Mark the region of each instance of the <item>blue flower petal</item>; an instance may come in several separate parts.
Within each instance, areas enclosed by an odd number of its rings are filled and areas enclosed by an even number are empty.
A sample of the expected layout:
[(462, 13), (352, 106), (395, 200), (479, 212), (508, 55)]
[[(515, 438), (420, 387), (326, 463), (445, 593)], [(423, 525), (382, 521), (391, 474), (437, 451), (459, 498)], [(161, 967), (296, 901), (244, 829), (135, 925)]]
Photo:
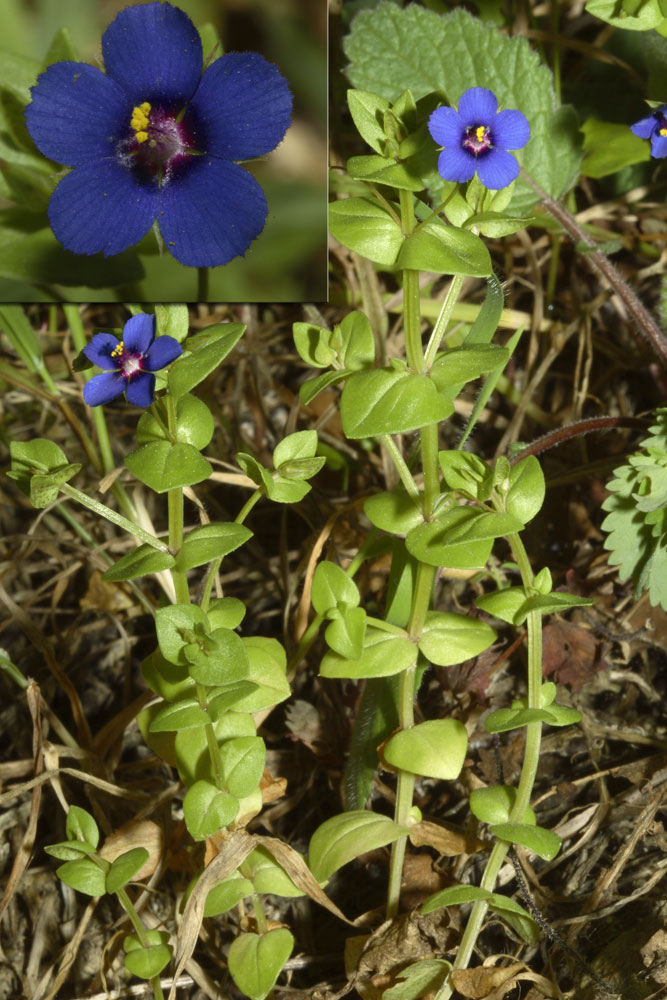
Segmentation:
[(181, 355), (183, 350), (179, 343), (173, 338), (168, 335), (163, 335), (156, 338), (147, 353), (144, 364), (146, 370), (153, 372), (158, 371), (165, 367)]
[(497, 99), (494, 93), (485, 87), (474, 87), (467, 90), (460, 98), (458, 108), (464, 126), (477, 125), (482, 125), (490, 126), (497, 111)]
[(651, 156), (655, 158), (663, 158), (667, 156), (667, 136), (662, 136), (657, 132), (652, 136), (651, 143)]
[(491, 125), (491, 132), (494, 146), (503, 149), (519, 149), (526, 145), (530, 137), (530, 128), (527, 120), (523, 113), (517, 110), (504, 110), (497, 114)]
[(213, 63), (205, 72), (191, 104), (194, 115), (204, 131), (206, 152), (224, 159), (241, 160), (263, 155), (274, 149), (282, 140), (291, 122), (292, 98), (287, 83), (278, 68), (254, 52), (234, 53), (226, 54)]
[(118, 359), (111, 357), (111, 352), (118, 347), (119, 343), (118, 339), (113, 335), (108, 333), (99, 333), (94, 336), (89, 343), (83, 349), (83, 354), (94, 364), (103, 369), (109, 370), (120, 367)]
[(440, 175), (447, 181), (465, 182), (472, 178), (476, 170), (477, 160), (474, 155), (466, 152), (459, 146), (455, 145), (446, 149), (439, 155), (437, 168)]
[(449, 107), (439, 107), (429, 116), (428, 129), (433, 139), (440, 145), (445, 147), (459, 145), (465, 132), (465, 128), (458, 112)]
[(37, 84), (32, 88), (32, 99), (26, 108), (25, 117), (27, 128), (34, 142), (43, 154), (59, 163), (75, 166), (113, 154), (116, 141), (127, 124), (127, 99), (118, 85), (98, 69), (82, 63), (63, 61), (51, 65), (38, 78)]
[(656, 128), (658, 123), (654, 115), (652, 113), (651, 115), (642, 119), (630, 126), (632, 132), (636, 135), (644, 139), (649, 139)]
[(477, 173), (482, 183), (487, 189), (498, 190), (506, 187), (515, 180), (519, 172), (519, 167), (518, 163), (511, 153), (498, 149), (493, 149), (478, 158), (477, 167)]
[(205, 156), (197, 157), (176, 183), (168, 183), (163, 191), (159, 224), (165, 243), (174, 257), (187, 266), (217, 266), (226, 263), (245, 252), (264, 227), (267, 214), (266, 199), (260, 186), (250, 174), (235, 163)]
[(83, 393), (85, 402), (90, 406), (95, 406), (105, 404), (122, 394), (125, 388), (125, 380), (120, 372), (102, 374), (95, 376), (85, 383)]
[(90, 255), (103, 251), (106, 256), (116, 254), (139, 242), (150, 228), (157, 214), (159, 190), (142, 186), (131, 171), (112, 160), (104, 160), (97, 163), (78, 167), (59, 182), (50, 200), (48, 211), (50, 223), (56, 237), (66, 249), (76, 253)]
[(148, 352), (155, 335), (156, 323), (155, 316), (151, 314), (140, 313), (133, 316), (126, 322), (123, 331), (123, 343), (128, 351), (145, 356)]
[(186, 102), (193, 94), (201, 77), (203, 56), (200, 37), (193, 23), (184, 12), (168, 3), (153, 2), (145, 4), (136, 4), (121, 11), (105, 31), (102, 40), (102, 49), (106, 71), (126, 92), (133, 102), (160, 101), (165, 103)]
[(154, 396), (155, 376), (142, 371), (129, 380), (126, 387), (126, 397), (128, 401), (135, 406), (144, 407), (150, 406), (153, 401)]

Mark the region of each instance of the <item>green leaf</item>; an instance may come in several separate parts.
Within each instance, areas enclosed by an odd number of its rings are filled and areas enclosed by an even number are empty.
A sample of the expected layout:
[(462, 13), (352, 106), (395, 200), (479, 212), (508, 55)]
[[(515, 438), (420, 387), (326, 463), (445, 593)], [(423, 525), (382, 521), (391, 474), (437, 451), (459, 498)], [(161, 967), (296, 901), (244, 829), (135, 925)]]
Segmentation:
[(553, 592), (547, 595), (537, 595), (529, 597), (523, 604), (515, 615), (513, 621), (515, 625), (521, 625), (526, 619), (529, 613), (533, 611), (538, 611), (543, 615), (554, 613), (563, 612), (573, 607), (594, 605), (594, 600), (567, 593)]
[(512, 467), (510, 472), (509, 487), (505, 502), (505, 507), (508, 514), (516, 517), (526, 525), (541, 509), (545, 494), (545, 482), (543, 473), (538, 459), (531, 455)]
[(406, 669), (414, 663), (417, 657), (417, 646), (410, 639), (367, 625), (364, 641), (364, 646), (361, 657), (357, 659), (347, 659), (332, 651), (325, 654), (320, 665), (320, 676), (332, 678), (348, 678), (357, 679), (361, 678), (391, 676)]
[(383, 758), (395, 768), (427, 777), (438, 778), (444, 780), (454, 780), (459, 776), (464, 762), (467, 748), (467, 734), (464, 726), (457, 720), (451, 719), (428, 720), (406, 730), (402, 730), (394, 734), (383, 747)]
[[(215, 785), (215, 780), (206, 730), (201, 727), (179, 730), (173, 738), (175, 764), (184, 783), (189, 786), (200, 780), (206, 780)], [(256, 736), (256, 729), (252, 716), (245, 713), (227, 711), (213, 722), (214, 735), (217, 741), (238, 737)], [(213, 718), (216, 714), (209, 701), (209, 715)], [(243, 682), (237, 687), (242, 687), (247, 682)]]
[(221, 628), (214, 630), (206, 636), (199, 637), (184, 648), (183, 653), (189, 663), (189, 674), (197, 684), (212, 686), (234, 683), (246, 678), (248, 670), (248, 660), (242, 640), (237, 633), (230, 629)]
[(405, 980), (382, 992), (382, 1000), (418, 1000), (429, 995), (437, 994), (444, 985), (453, 966), (449, 961), (442, 959), (424, 959), (408, 966), (397, 973), (397, 979)]
[[(193, 445), (197, 450), (202, 450), (210, 443), (214, 430), (214, 423), (212, 415), (208, 407), (194, 395), (186, 394), (179, 399), (176, 405), (176, 443)], [(141, 444), (164, 440), (172, 443), (165, 429), (157, 420), (151, 411), (147, 411), (140, 418), (137, 427), (137, 443)]]
[(387, 141), (383, 125), (384, 113), (389, 109), (389, 102), (376, 94), (363, 91), (350, 89), (347, 93), (348, 106), (353, 120), (360, 135), (377, 153), (383, 155), (386, 149)]
[(246, 679), (256, 684), (256, 690), (238, 701), (235, 705), (236, 711), (254, 713), (275, 705), (287, 699), (292, 693), (286, 677), (286, 657), (283, 649), (276, 639), (258, 636), (242, 638), (247, 655), (249, 667)]
[(144, 930), (144, 934), (148, 942), (148, 948), (143, 945), (137, 935), (131, 934), (126, 936), (123, 942), (123, 946), (125, 953), (125, 965), (132, 974), (144, 979), (150, 979), (158, 975), (169, 963), (173, 954), (168, 943), (170, 936), (167, 932), (155, 930)]
[(630, 4), (626, 1), (619, 4), (619, 0), (587, 0), (586, 11), (614, 26), (628, 30), (646, 31), (659, 27), (664, 19), (664, 15), (660, 7), (659, 0), (642, 0)]
[(454, 665), (478, 655), (490, 646), (496, 638), (496, 633), (490, 626), (476, 619), (458, 613), (433, 611), (427, 613), (422, 633), (419, 639), (419, 649), (429, 662), (442, 666)]
[(360, 598), (359, 591), (353, 579), (339, 566), (327, 560), (319, 562), (313, 576), (311, 595), (311, 600), (313, 607), (318, 614), (326, 615), (329, 610), (342, 604), (348, 607), (355, 607), (359, 604)]
[(431, 370), (431, 377), (440, 391), (452, 386), (459, 387), (468, 382), (499, 367), (503, 368), (509, 359), (509, 352), (504, 348), (497, 345), (473, 344), (465, 344), (459, 347), (453, 348), (439, 353)]
[(205, 613), (199, 605), (183, 604), (174, 604), (157, 609), (155, 614), (156, 622), (156, 631), (161, 653), (169, 662), (179, 665), (184, 665), (188, 662), (183, 653), (184, 646), (193, 641), (193, 634), (198, 627), (206, 631), (209, 627), (209, 622)]
[(225, 741), (220, 748), (223, 766), (223, 776), (225, 785), (230, 793), (238, 798), (242, 798), (252, 793), (259, 784), (264, 770), (266, 755), (266, 749), (263, 739), (255, 736), (233, 738)]
[(373, 364), (375, 357), (375, 340), (370, 322), (364, 313), (358, 310), (352, 310), (334, 329), (332, 344), (337, 348), (338, 362), (341, 366), (350, 371), (358, 371), (368, 368)]
[(361, 657), (363, 650), (363, 646), (366, 627), (366, 611), (360, 607), (352, 607), (345, 611), (340, 619), (332, 620), (325, 631), (325, 640), (330, 649), (336, 653), (348, 659), (355, 660)]
[(131, 881), (144, 865), (149, 856), (149, 852), (143, 847), (139, 847), (126, 852), (115, 859), (106, 875), (106, 893), (114, 893)]
[(461, 884), (449, 887), (430, 896), (421, 906), (420, 912), (425, 915), (443, 907), (462, 905), (480, 900), (489, 900), (494, 895), (490, 891), (479, 887)]
[(299, 390), (299, 399), (304, 405), (308, 405), (318, 394), (331, 385), (335, 384), (343, 380), (351, 373), (346, 370), (341, 371), (328, 371), (319, 376), (308, 380), (302, 384)]
[(524, 708), (510, 708), (500, 709), (490, 714), (484, 721), (485, 728), (489, 733), (504, 732), (513, 730), (535, 722), (552, 723), (556, 716), (552, 714), (551, 709), (522, 707)]
[(180, 343), (186, 338), (189, 328), (189, 310), (186, 304), (172, 303), (166, 304), (156, 303), (154, 307), (157, 335), (169, 335)]
[(594, 178), (606, 176), (632, 164), (648, 161), (650, 157), (650, 144), (633, 133), (628, 125), (606, 122), (591, 117), (580, 127), (585, 136), (583, 148), (585, 154), (581, 169), (583, 175)]
[(410, 531), (406, 537), (407, 550), (416, 558), (431, 565), (464, 568), (482, 567), (488, 558), (495, 538), (521, 530), (523, 524), (511, 515), (480, 511), (470, 507), (460, 506), (446, 510), (434, 520), (417, 526)]
[(63, 61), (80, 61), (80, 55), (73, 43), (67, 27), (61, 27), (56, 33), (53, 38), (43, 64), (44, 69), (56, 62)]
[(404, 269), (425, 270), (443, 274), (460, 274), (478, 277), (488, 277), (492, 272), (491, 259), (488, 250), (480, 237), (471, 232), (446, 225), (436, 218), (424, 223), (404, 241), (396, 261), (396, 266)]
[(30, 496), (33, 506), (40, 508), (47, 506), (57, 498), (59, 491), (58, 486), (72, 478), (80, 469), (81, 464), (68, 464), (66, 454), (51, 440), (37, 438), (28, 442), (10, 441), (11, 470), (7, 472), (8, 477), (16, 481), (21, 491)]
[(283, 967), (290, 956), (294, 945), (294, 939), (288, 928), (277, 928), (260, 935), (249, 933), (241, 933), (233, 941), (227, 957), (229, 971), (238, 988), (251, 1000), (263, 1000), (272, 990)]
[(186, 340), (186, 349), (194, 348), (191, 353), (184, 354), (170, 367), (168, 376), (169, 390), (172, 396), (177, 399), (193, 389), (218, 367), (235, 346), (245, 330), (245, 324), (224, 323), (205, 331), (207, 341)]
[(445, 419), (453, 412), (453, 406), (440, 396), (433, 381), (428, 377), (397, 370), (383, 368), (354, 374), (347, 379), (341, 398), (341, 420), (346, 437), (353, 439), (408, 432)]
[(520, 936), (524, 940), (534, 946), (539, 942), (541, 936), (540, 927), (524, 908), (512, 899), (493, 892), (489, 901), (489, 909), (499, 914)]
[(148, 687), (162, 698), (168, 701), (175, 701), (187, 694), (194, 696), (195, 684), (189, 676), (184, 666), (174, 664), (166, 660), (158, 648), (141, 662), (142, 675)]
[(395, 490), (374, 495), (364, 502), (364, 512), (374, 526), (393, 534), (404, 535), (417, 525), (425, 523), (422, 511), (411, 495), (401, 488)]
[[(580, 161), (576, 117), (568, 108), (557, 108), (550, 71), (523, 37), (502, 35), (495, 24), (479, 21), (462, 9), (443, 15), (414, 4), (403, 7), (385, 2), (370, 10), (362, 10), (354, 20), (343, 46), (350, 62), (346, 72), (353, 86), (392, 101), (404, 90), (410, 89), (416, 101), (433, 91), (445, 96), (455, 106), (463, 92), (474, 86), (486, 86), (497, 95), (501, 107), (521, 110), (530, 122), (531, 138), (527, 146), (515, 154), (521, 165), (551, 196), (558, 198), (576, 181)], [(529, 211), (538, 198), (521, 176), (516, 182), (510, 208), (517, 215)]]
[(174, 567), (177, 562), (170, 553), (166, 553), (156, 550), (154, 546), (145, 543), (132, 550), (118, 560), (103, 575), (103, 579), (110, 582), (129, 580)]
[(184, 572), (195, 567), (200, 566), (222, 557), (235, 550), (247, 542), (253, 535), (252, 531), (243, 525), (232, 522), (213, 522), (193, 529), (186, 535), (175, 561), (175, 568), (180, 572)]
[(68, 840), (73, 841), (80, 841), (88, 845), (94, 849), (98, 846), (99, 840), (99, 830), (95, 821), (91, 814), (85, 810), (75, 805), (71, 805), (68, 811), (66, 821), (66, 835)]
[(356, 810), (338, 814), (321, 824), (310, 839), (308, 858), (310, 869), (319, 883), (326, 882), (334, 872), (360, 855), (387, 845), (409, 833), (408, 829), (397, 824), (388, 817), (365, 810)]
[(486, 463), (472, 453), (458, 450), (438, 452), (438, 460), (445, 482), (450, 489), (465, 493), (469, 496), (482, 500), (488, 498), (480, 495), (480, 486), (487, 478), (490, 470)]
[[(398, 163), (395, 158), (375, 155), (365, 155), (350, 158), (347, 162), (347, 172), (350, 177), (378, 184), (386, 184), (395, 189), (419, 192), (426, 188), (428, 183), (428, 168), (432, 165), (425, 156), (413, 157)], [(436, 159), (435, 150), (431, 146), (431, 158), (434, 164)]]
[(251, 852), (246, 859), (244, 867), (249, 873), (257, 893), (269, 893), (289, 898), (297, 898), (305, 894), (293, 881), (276, 860), (267, 848), (260, 845)]
[(215, 784), (205, 780), (201, 780), (194, 783), (188, 790), (183, 801), (183, 812), (188, 831), (195, 841), (199, 841), (210, 837), (233, 822), (238, 812), (239, 802), (234, 796), (227, 792), (219, 790)]
[[(490, 787), (474, 789), (470, 795), (470, 808), (474, 816), (481, 822), (492, 824), (504, 823), (508, 821), (516, 800), (517, 790), (513, 786), (499, 785)], [(534, 812), (529, 805), (523, 818), (523, 823), (533, 825), (536, 821)]]
[(94, 897), (101, 897), (106, 893), (105, 878), (105, 868), (100, 866), (97, 862), (87, 857), (79, 859), (67, 862), (56, 869), (56, 873), (63, 882), (75, 890)]
[(227, 912), (239, 903), (243, 899), (255, 892), (255, 888), (252, 881), (237, 874), (224, 879), (215, 885), (207, 894), (204, 909), (204, 917), (213, 917)]
[(534, 944), (539, 940), (539, 929), (535, 922), (525, 910), (511, 899), (478, 887), (463, 885), (457, 885), (436, 893), (427, 900), (421, 907), (421, 913), (426, 914), (444, 906), (459, 906), (469, 902), (486, 901), (492, 911), (500, 913), (515, 930), (526, 940)]
[(516, 615), (527, 599), (524, 587), (518, 586), (498, 591), (475, 598), (475, 604), (485, 612), (512, 625)]
[(189, 444), (171, 444), (166, 441), (158, 441), (141, 445), (138, 449), (126, 456), (125, 464), (129, 471), (141, 482), (157, 493), (162, 493), (172, 489), (195, 484), (207, 479), (212, 473), (212, 467), (196, 448)]
[(151, 721), (149, 728), (150, 733), (171, 732), (177, 732), (185, 729), (202, 727), (212, 722), (208, 713), (201, 708), (196, 698), (184, 698), (179, 701), (168, 704), (160, 708)]
[(499, 212), (488, 211), (479, 213), (469, 217), (464, 224), (466, 228), (472, 227), (483, 236), (490, 238), (499, 238), (514, 233), (536, 223), (535, 218), (528, 216), (517, 216), (509, 215)]
[(490, 826), (490, 832), (499, 839), (505, 841), (525, 847), (545, 860), (550, 861), (558, 854), (562, 842), (560, 837), (551, 831), (538, 826), (514, 823), (502, 823)]
[(77, 841), (68, 841), (50, 845), (46, 845), (43, 850), (50, 855), (60, 860), (67, 861), (80, 859), (82, 855), (94, 853), (95, 849), (88, 843)]
[(234, 629), (238, 627), (244, 619), (246, 611), (246, 607), (240, 599), (233, 597), (226, 597), (222, 598), (215, 598), (210, 602), (207, 613), (210, 629), (225, 628)]
[(301, 358), (309, 365), (316, 368), (326, 368), (334, 361), (337, 352), (330, 346), (332, 332), (324, 327), (305, 322), (295, 322), (293, 326), (293, 336), (296, 348)]
[(314, 429), (292, 433), (282, 440), (276, 447), (273, 454), (273, 466), (280, 474), (280, 479), (297, 480), (305, 480), (311, 478), (321, 469), (325, 462), (324, 457), (316, 456), (318, 442), (317, 433)]
[(373, 201), (362, 198), (348, 198), (333, 202), (329, 205), (329, 223), (331, 235), (345, 246), (378, 264), (389, 266), (395, 263), (404, 238), (400, 225), (384, 208)]

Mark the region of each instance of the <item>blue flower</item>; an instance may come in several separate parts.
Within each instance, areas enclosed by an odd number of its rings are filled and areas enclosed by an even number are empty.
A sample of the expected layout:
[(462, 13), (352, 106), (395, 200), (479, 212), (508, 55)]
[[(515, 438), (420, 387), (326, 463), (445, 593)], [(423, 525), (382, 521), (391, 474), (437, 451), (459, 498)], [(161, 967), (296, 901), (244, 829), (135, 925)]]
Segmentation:
[(86, 403), (91, 406), (106, 404), (124, 392), (128, 401), (136, 406), (147, 407), (154, 401), (155, 373), (182, 355), (182, 348), (175, 339), (165, 334), (155, 339), (156, 323), (154, 315), (136, 314), (124, 325), (122, 342), (110, 333), (97, 333), (83, 350), (86, 358), (107, 372), (93, 377), (85, 384), (83, 393)]
[(497, 111), (498, 102), (493, 92), (483, 87), (475, 87), (467, 90), (460, 98), (458, 111), (450, 107), (438, 107), (429, 118), (428, 127), (432, 137), (443, 149), (438, 158), (438, 173), (447, 181), (463, 182), (471, 179), (476, 171), (485, 188), (496, 190), (506, 187), (516, 179), (519, 169), (517, 161), (507, 150), (522, 148), (530, 139), (530, 128), (524, 115), (518, 110)]
[(27, 129), (42, 154), (74, 169), (58, 182), (48, 206), (52, 231), (65, 248), (75, 253), (114, 255), (139, 242), (157, 219), (164, 242), (175, 258), (185, 265), (215, 267), (243, 254), (264, 227), (268, 210), (261, 186), (238, 162), (267, 154), (281, 142), (291, 121), (292, 98), (287, 83), (277, 68), (255, 53), (227, 53), (202, 72), (203, 51), (199, 33), (184, 12), (168, 3), (150, 2), (123, 9), (102, 35), (102, 49), (106, 73), (88, 64), (64, 61), (50, 65), (32, 89), (32, 100), (26, 109)]
[(630, 126), (632, 133), (644, 139), (651, 139), (651, 156), (655, 158), (663, 158), (667, 156), (667, 105), (663, 105), (654, 110), (650, 115)]

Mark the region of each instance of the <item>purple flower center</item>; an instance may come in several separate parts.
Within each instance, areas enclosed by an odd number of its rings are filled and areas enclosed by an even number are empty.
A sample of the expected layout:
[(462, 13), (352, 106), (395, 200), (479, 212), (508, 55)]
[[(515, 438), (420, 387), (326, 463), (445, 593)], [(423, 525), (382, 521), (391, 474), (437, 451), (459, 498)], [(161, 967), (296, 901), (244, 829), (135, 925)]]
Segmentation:
[(131, 352), (127, 350), (122, 340), (114, 349), (111, 353), (110, 357), (115, 360), (120, 372), (127, 381), (144, 369), (144, 356), (135, 352)]
[(472, 126), (466, 128), (462, 144), (464, 148), (471, 152), (476, 156), (489, 150), (492, 146), (492, 139), (490, 129), (486, 126), (482, 125)]
[(655, 116), (657, 120), (657, 124), (656, 127), (659, 135), (665, 137), (663, 136), (667, 136), (667, 115), (659, 111)]
[(163, 186), (170, 180), (174, 172), (183, 166), (190, 158), (200, 152), (196, 147), (193, 123), (188, 118), (186, 109), (177, 110), (151, 104), (147, 101), (133, 108), (127, 136), (120, 141), (117, 148), (119, 156), (128, 167), (135, 169), (144, 180)]

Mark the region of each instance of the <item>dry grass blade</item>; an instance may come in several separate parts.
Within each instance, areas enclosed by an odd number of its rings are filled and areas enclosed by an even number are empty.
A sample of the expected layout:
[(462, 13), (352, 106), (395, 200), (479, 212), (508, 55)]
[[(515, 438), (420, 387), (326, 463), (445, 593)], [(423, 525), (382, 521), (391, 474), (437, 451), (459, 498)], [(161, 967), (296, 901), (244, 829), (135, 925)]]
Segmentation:
[(326, 895), (301, 856), (286, 844), (274, 838), (266, 837), (259, 837), (257, 842), (266, 847), (298, 887), (340, 919), (353, 927), (353, 923), (342, 912)]
[[(217, 855), (206, 867), (191, 894), (185, 907), (182, 921), (179, 931), (175, 955), (176, 963), (174, 982), (179, 978), (196, 946), (203, 917), (206, 898), (208, 893), (215, 884), (235, 871), (243, 862), (256, 845), (257, 839), (242, 829), (232, 832), (224, 841), (220, 841)], [(171, 987), (169, 1000), (175, 998), (175, 986)]]
[[(32, 800), (29, 821), (23, 836), (20, 847), (16, 854), (3, 896), (0, 902), (0, 920), (18, 885), (21, 877), (29, 863), (35, 840), (42, 787), (40, 783), (34, 785), (32, 791)], [(40, 703), (40, 694), (38, 685), (34, 681), (29, 683), (25, 693), (33, 724), (33, 741), (34, 773), (36, 778), (40, 776), (43, 769), (41, 721), (39, 709)]]

